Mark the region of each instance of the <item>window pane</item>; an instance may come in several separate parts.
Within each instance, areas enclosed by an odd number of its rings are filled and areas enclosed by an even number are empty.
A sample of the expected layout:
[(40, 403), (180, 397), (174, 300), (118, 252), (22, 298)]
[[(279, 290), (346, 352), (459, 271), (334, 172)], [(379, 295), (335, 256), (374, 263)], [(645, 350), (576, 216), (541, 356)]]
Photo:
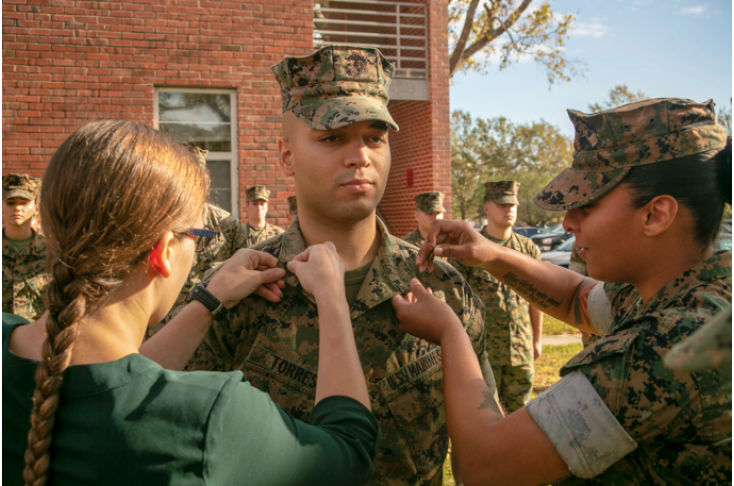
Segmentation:
[(159, 110), (159, 122), (169, 121), (180, 122), (196, 121), (203, 122), (230, 122), (231, 109), (230, 94), (223, 94), (158, 92)]
[(211, 185), (210, 198), (212, 203), (230, 212), (231, 212), (231, 198), (230, 165), (229, 161), (207, 161), (207, 167), (209, 171), (211, 180)]
[(231, 131), (230, 124), (208, 123), (193, 122), (187, 123), (168, 123), (161, 121), (159, 124), (159, 129), (173, 138), (181, 142), (189, 142), (201, 148), (214, 152), (231, 152)]

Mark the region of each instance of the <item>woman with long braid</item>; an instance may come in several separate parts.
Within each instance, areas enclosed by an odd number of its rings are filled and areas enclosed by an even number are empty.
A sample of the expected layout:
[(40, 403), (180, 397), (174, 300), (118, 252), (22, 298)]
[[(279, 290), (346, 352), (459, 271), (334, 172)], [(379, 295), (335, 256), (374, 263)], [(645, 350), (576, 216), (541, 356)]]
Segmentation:
[[(48, 312), (31, 325), (16, 317), (3, 314), (3, 482), (30, 485), (107, 484), (358, 484), (370, 477), (380, 430), (368, 408), (367, 393), (354, 343), (343, 283), (344, 270), (330, 244), (311, 247), (288, 265), (314, 297), (319, 311), (321, 340), (316, 405), (309, 426), (292, 418), (271, 402), (268, 396), (244, 383), (242, 373), (169, 372), (138, 353), (148, 325), (158, 322), (168, 312), (188, 274), (196, 250), (205, 249), (207, 230), (200, 229), (209, 177), (184, 147), (149, 127), (128, 121), (92, 122), (71, 135), (54, 154), (46, 170), (40, 207), (49, 253), (51, 279), (46, 296)], [(228, 308), (252, 292), (273, 301), (280, 300), (283, 270), (276, 268), (273, 256), (242, 249), (200, 291)], [(200, 318), (208, 324), (212, 315), (204, 302), (192, 301), (176, 318)]]

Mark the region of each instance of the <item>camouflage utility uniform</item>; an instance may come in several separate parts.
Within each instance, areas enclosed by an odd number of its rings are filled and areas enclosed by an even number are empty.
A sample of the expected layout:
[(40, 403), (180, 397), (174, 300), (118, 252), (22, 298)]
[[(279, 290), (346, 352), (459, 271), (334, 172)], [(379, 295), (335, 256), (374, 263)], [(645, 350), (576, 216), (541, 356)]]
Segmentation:
[[(732, 400), (731, 391), (732, 377), (731, 362), (719, 369), (685, 372), (668, 369), (663, 363), (666, 351), (693, 333), (714, 316), (724, 311), (731, 304), (732, 266), (730, 252), (722, 251), (672, 280), (645, 304), (631, 284), (598, 284), (589, 299), (589, 306), (610, 309), (605, 318), (595, 319), (594, 325), (603, 337), (570, 360), (561, 370), (562, 379), (528, 405), (529, 413), (558, 449), (561, 439), (565, 444), (559, 451), (563, 457), (590, 457), (589, 452), (594, 447), (574, 435), (574, 445), (568, 434), (586, 435), (576, 422), (570, 432), (561, 430), (568, 423), (552, 411), (559, 403), (551, 404), (559, 393), (571, 394), (563, 382), (581, 372), (604, 403), (599, 405), (611, 412), (609, 428), (618, 429), (618, 440), (604, 448), (609, 457), (600, 462), (610, 468), (591, 478), (571, 478), (558, 484), (682, 485), (693, 484), (730, 484), (732, 473), (731, 437)], [(589, 423), (603, 423), (595, 412), (581, 417)], [(588, 433), (602, 436), (600, 427), (591, 427)], [(604, 456), (598, 449), (593, 452), (593, 457)]]
[(42, 236), (36, 232), (33, 232), (33, 238), (27, 248), (21, 254), (15, 251), (3, 235), (2, 248), (2, 267), (3, 271), (2, 284), (2, 312), (18, 315), (32, 321), (38, 318), (45, 310), (43, 296), (49, 277), (46, 271), (46, 247)]
[[(446, 210), (443, 204), (444, 194), (437, 191), (431, 191), (414, 196), (416, 203), (416, 210), (426, 213), (444, 213)], [(421, 235), (419, 226), (416, 229), (400, 239), (419, 247), (425, 242), (425, 238)], [(442, 257), (435, 257), (434, 260), (446, 262), (446, 259)]]
[[(732, 366), (722, 358), (717, 369), (680, 364), (678, 371), (665, 367), (664, 359), (676, 345), (694, 337), (698, 329), (731, 306), (732, 276), (732, 253), (724, 250), (696, 264), (666, 284), (646, 302), (631, 284), (595, 284), (588, 295), (585, 311), (601, 338), (573, 358), (561, 369), (562, 379), (529, 403), (526, 410), (550, 440), (574, 476), (559, 484), (687, 485), (692, 484), (731, 484), (732, 470), (731, 430), (732, 406)], [(582, 207), (611, 190), (636, 166), (680, 160), (687, 156), (725, 148), (727, 131), (717, 123), (714, 103), (672, 98), (644, 100), (595, 114), (568, 111), (576, 132), (573, 163), (533, 198), (542, 209), (561, 211)]]
[(418, 228), (417, 228), (400, 239), (411, 244), (419, 248), (425, 241)]
[[(448, 303), (464, 324), (478, 358), (483, 358), (485, 373), (489, 375), (484, 354), (485, 340), (483, 322), (484, 307), (453, 268), (438, 262), (432, 274), (419, 273), (415, 260), (417, 253), (415, 248), (388, 234), (383, 224), (378, 220), (382, 240), (379, 250), (352, 306), (350, 315), (373, 411), (382, 429), (382, 444), (375, 460), (375, 473), (370, 484), (395, 485), (441, 484), (443, 463), (447, 454), (448, 440), (445, 418), (441, 355), (440, 347), (401, 332), (390, 298), (409, 291), (411, 278), (417, 278), (438, 297)], [(319, 344), (319, 325), (317, 308), (313, 298), (304, 292), (295, 275), (288, 272), (281, 302), (271, 303), (254, 295), (242, 301), (215, 322), (189, 364), (187, 370), (243, 371), (252, 385), (270, 394), (272, 399), (297, 419), (308, 421), (314, 406)], [(253, 248), (277, 256), (279, 268), (286, 269), (286, 264), (306, 248), (297, 220), (285, 233)]]
[(252, 227), (248, 224), (245, 225), (245, 234), (244, 241), (241, 247), (245, 248), (249, 248), (268, 239), (283, 233), (285, 231), (279, 227), (266, 223), (262, 228), (258, 229)]
[[(534, 366), (533, 329), (529, 313), (529, 303), (506, 285), (501, 283), (486, 271), (478, 267), (469, 267), (451, 258), (449, 262), (462, 274), (471, 288), (485, 304), (486, 308), (485, 320), (488, 358), (493, 371), (499, 396), (508, 413), (521, 408), (529, 401), (532, 391), (534, 375)], [(527, 237), (513, 233), (503, 246), (529, 255), (538, 260), (541, 258), (539, 250)], [(487, 238), (491, 239), (484, 227), (480, 233)]]

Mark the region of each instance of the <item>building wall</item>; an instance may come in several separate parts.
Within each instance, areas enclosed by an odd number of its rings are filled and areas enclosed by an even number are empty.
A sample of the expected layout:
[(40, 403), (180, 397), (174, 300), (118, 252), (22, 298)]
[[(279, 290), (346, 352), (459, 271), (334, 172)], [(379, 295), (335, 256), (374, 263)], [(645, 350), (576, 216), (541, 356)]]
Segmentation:
[[(282, 174), (277, 164), (277, 137), (280, 131), (281, 107), (279, 89), (268, 68), (286, 55), (305, 55), (313, 50), (312, 0), (236, 0), (228, 1), (168, 0), (84, 1), (72, 0), (15, 0), (3, 3), (3, 172), (26, 172), (40, 177), (56, 147), (75, 129), (94, 119), (132, 119), (152, 126), (154, 122), (154, 87), (164, 87), (236, 89), (237, 96), (239, 169), (238, 173), (239, 219), (246, 220), (245, 189), (256, 182), (271, 187), (270, 219), (282, 226), (288, 225), (286, 197), (294, 193), (293, 181)], [(440, 0), (423, 0), (429, 3), (429, 61), (430, 101), (396, 101), (389, 106), (402, 131), (390, 134), (393, 163), (386, 192), (380, 206), (394, 233), (401, 236), (414, 229), (414, 194), (437, 189), (447, 194), (446, 206), (450, 208), (450, 153), (448, 89), (447, 6)], [(407, 187), (408, 169), (413, 171), (413, 186)]]
[(427, 0), (429, 7), (429, 69), (430, 101), (392, 101), (389, 107), (391, 114), (400, 128), (399, 132), (390, 132), (392, 164), (386, 191), (380, 206), (395, 235), (402, 236), (416, 228), (414, 195), (424, 192), (439, 191), (447, 195), (444, 204), (447, 209), (446, 218), (451, 218), (451, 187), (449, 79), (448, 34), (447, 25), (448, 19), (447, 4), (438, 0)]
[[(293, 193), (292, 180), (285, 178), (277, 167), (277, 135), (280, 129), (281, 108), (279, 91), (268, 67), (280, 61), (284, 55), (302, 55), (312, 51), (312, 0), (246, 0), (228, 1), (169, 0), (85, 1), (63, 0), (16, 0), (3, 3), (3, 172), (24, 172), (40, 176), (56, 147), (75, 129), (94, 119), (132, 119), (153, 126), (154, 87), (236, 88), (238, 105), (239, 195), (243, 202), (245, 188), (256, 182), (269, 185), (272, 192), (270, 212), (279, 224), (287, 224), (287, 196)], [(240, 203), (240, 217), (246, 219), (244, 205)]]

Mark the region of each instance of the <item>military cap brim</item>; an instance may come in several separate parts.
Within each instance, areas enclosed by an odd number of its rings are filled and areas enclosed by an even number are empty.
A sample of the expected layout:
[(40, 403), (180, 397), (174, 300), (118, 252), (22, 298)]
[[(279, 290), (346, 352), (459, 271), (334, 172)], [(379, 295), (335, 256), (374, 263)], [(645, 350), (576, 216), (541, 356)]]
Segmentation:
[(504, 196), (499, 198), (493, 199), (490, 200), (496, 204), (504, 205), (507, 204), (515, 205), (519, 205), (519, 201), (516, 195), (507, 195), (509, 196)]
[(533, 201), (540, 208), (551, 211), (565, 211), (581, 207), (606, 194), (620, 183), (629, 172), (630, 167), (609, 170), (604, 172), (596, 170), (585, 171), (576, 169), (572, 167), (567, 167), (538, 193), (534, 196)]
[(313, 128), (319, 130), (329, 130), (341, 128), (357, 122), (377, 120), (385, 122), (393, 131), (398, 131), (399, 127), (391, 116), (385, 104), (379, 100), (371, 97), (350, 96), (333, 98), (315, 103), (298, 105), (291, 108), (292, 113), (298, 118)]
[(31, 201), (35, 200), (35, 195), (28, 191), (23, 189), (15, 189), (3, 193), (3, 201), (13, 198), (20, 198), (25, 199)]

